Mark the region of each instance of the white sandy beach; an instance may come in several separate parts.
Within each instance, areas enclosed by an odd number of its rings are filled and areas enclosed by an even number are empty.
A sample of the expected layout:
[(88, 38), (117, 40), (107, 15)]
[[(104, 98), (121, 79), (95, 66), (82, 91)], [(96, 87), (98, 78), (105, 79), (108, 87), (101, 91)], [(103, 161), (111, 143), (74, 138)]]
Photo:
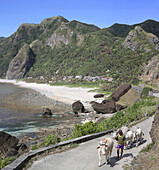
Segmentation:
[(25, 88), (29, 88), (39, 92), (42, 94), (44, 94), (48, 97), (57, 101), (60, 101), (66, 103), (71, 104), (77, 100), (79, 100), (85, 104), (95, 99), (92, 97), (97, 93), (93, 92), (87, 92), (92, 89), (88, 88), (83, 88), (79, 87), (75, 88), (71, 88), (64, 86), (51, 86), (48, 84), (41, 84), (31, 83), (27, 83), (23, 81), (10, 80), (0, 79), (0, 83), (9, 83)]

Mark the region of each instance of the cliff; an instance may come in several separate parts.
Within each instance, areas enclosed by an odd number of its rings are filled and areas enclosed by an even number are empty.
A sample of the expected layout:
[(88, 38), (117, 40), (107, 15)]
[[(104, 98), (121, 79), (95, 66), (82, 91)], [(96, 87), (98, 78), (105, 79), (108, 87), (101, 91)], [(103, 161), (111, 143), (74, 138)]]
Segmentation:
[(25, 75), (33, 65), (35, 61), (35, 57), (32, 51), (28, 45), (26, 43), (19, 51), (17, 55), (14, 57), (9, 65), (6, 77), (8, 79), (20, 79), (24, 77)]

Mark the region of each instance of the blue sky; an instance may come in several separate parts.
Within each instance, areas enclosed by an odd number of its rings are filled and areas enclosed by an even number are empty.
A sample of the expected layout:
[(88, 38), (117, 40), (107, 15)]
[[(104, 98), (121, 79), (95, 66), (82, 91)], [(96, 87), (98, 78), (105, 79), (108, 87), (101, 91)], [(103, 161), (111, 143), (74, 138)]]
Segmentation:
[(8, 37), (15, 32), (22, 23), (34, 23), (38, 24), (44, 19), (55, 16), (62, 16), (70, 21), (75, 20), (86, 23), (95, 25), (101, 28), (105, 28), (110, 26), (115, 23), (128, 24), (130, 25), (142, 22), (148, 19), (153, 19), (159, 22), (159, 0), (0, 0), (0, 23), (1, 21), (0, 30), (0, 36)]

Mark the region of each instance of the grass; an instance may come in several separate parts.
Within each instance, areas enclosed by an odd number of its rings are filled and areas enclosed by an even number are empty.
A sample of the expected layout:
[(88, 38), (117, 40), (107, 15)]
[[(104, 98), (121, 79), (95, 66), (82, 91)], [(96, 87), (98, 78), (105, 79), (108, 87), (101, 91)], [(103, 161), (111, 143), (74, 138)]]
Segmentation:
[(5, 166), (9, 164), (18, 158), (16, 157), (18, 156), (13, 156), (11, 157), (6, 158), (4, 156), (2, 160), (0, 160), (0, 169), (5, 167)]
[(154, 146), (154, 142), (151, 143), (144, 148), (144, 149), (140, 151), (140, 153), (145, 152), (149, 152), (152, 148)]
[(74, 87), (90, 88), (98, 88), (99, 86), (99, 84), (97, 83), (92, 83), (94, 84), (90, 83), (80, 83), (76, 82), (78, 83), (72, 83), (63, 82), (59, 83), (50, 83), (51, 86), (66, 86), (71, 88)]

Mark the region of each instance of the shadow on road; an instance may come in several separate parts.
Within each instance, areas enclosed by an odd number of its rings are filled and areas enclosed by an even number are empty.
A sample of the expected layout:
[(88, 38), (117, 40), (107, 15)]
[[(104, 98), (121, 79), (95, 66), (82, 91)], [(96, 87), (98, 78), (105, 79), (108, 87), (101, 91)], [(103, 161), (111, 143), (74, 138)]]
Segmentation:
[[(130, 146), (126, 149), (124, 150), (128, 150), (136, 147), (137, 141), (135, 140), (132, 145), (130, 148)], [(147, 140), (142, 140), (142, 143), (139, 142), (139, 145), (137, 146), (139, 146), (147, 142)]]
[[(122, 159), (116, 160), (116, 156), (114, 157), (112, 157), (110, 161), (110, 167), (114, 167), (116, 165), (120, 163), (116, 163)], [(123, 155), (123, 159), (125, 157), (131, 157), (129, 156), (133, 157), (133, 154), (131, 153), (127, 153)]]

